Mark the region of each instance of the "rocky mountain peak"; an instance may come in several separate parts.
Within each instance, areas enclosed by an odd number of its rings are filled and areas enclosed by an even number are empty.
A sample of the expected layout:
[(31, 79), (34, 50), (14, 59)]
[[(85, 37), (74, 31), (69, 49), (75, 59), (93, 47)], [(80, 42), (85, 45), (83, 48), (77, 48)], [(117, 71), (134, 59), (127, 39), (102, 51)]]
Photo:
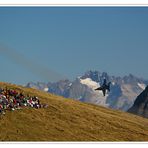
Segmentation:
[(136, 99), (133, 106), (128, 110), (128, 112), (142, 116), (148, 118), (148, 85), (145, 89)]

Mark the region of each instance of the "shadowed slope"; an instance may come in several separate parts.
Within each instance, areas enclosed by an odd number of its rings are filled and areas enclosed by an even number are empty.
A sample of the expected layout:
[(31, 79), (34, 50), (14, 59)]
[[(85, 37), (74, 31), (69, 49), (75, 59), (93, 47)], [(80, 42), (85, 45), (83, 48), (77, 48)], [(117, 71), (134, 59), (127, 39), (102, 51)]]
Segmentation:
[(35, 109), (31, 108), (13, 111), (7, 111), (5, 116), (2, 116), (0, 120), (0, 140), (3, 141), (148, 141), (148, 120), (131, 114), (113, 110), (102, 107), (84, 103), (70, 99), (67, 99), (37, 90), (14, 85), (5, 83), (0, 83), (0, 88), (1, 86), (5, 87), (7, 85), (8, 88), (13, 88), (23, 90), (25, 94), (30, 94), (35, 95), (41, 98), (41, 103), (46, 103), (50, 106), (46, 109)]
[(133, 105), (128, 111), (129, 112), (143, 117), (148, 118), (148, 85), (143, 92), (139, 95), (138, 96), (135, 101)]

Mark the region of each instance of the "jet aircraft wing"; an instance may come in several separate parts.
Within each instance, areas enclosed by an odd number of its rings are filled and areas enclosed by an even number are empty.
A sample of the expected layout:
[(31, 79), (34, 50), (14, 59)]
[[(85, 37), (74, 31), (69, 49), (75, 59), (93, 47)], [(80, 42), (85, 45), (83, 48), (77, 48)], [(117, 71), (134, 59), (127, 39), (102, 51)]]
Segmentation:
[(102, 90), (102, 87), (99, 87), (94, 90)]
[(104, 97), (106, 93), (106, 89), (103, 89), (104, 90), (102, 90)]

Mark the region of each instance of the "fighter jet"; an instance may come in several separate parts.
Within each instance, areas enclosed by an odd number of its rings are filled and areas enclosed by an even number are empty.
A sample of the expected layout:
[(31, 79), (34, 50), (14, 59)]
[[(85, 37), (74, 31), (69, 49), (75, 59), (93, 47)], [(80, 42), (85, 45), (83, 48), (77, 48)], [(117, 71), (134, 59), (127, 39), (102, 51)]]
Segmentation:
[(111, 82), (110, 81), (107, 85), (106, 83), (106, 79), (104, 79), (104, 82), (102, 86), (95, 89), (96, 90), (102, 90), (104, 97), (106, 93), (106, 90), (110, 91), (110, 86)]

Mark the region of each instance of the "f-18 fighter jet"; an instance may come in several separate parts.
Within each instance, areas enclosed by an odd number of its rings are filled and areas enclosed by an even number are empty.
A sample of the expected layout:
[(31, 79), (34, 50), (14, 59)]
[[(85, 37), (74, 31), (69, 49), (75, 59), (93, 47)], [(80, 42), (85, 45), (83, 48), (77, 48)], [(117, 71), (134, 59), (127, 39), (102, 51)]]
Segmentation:
[(110, 91), (110, 86), (111, 82), (110, 81), (107, 85), (106, 83), (106, 79), (104, 79), (104, 81), (103, 85), (95, 89), (96, 90), (102, 90), (104, 97), (106, 93), (106, 90)]

